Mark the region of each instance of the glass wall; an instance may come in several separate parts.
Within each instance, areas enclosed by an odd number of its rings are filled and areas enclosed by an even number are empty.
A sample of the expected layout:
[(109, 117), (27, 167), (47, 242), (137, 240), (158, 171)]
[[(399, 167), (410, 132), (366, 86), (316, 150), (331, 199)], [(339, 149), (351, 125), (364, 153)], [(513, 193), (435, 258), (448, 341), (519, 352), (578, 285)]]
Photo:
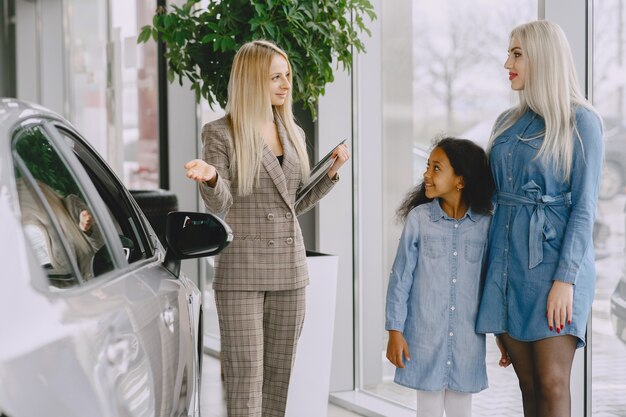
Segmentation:
[(67, 68), (66, 74), (67, 80), (69, 111), (68, 117), (97, 150), (101, 154), (108, 159), (107, 133), (108, 129), (107, 112), (107, 69), (108, 12), (106, 0), (100, 0), (92, 2), (85, 2), (78, 0), (68, 0), (64, 5), (64, 11), (67, 21), (65, 36), (66, 41), (65, 48)]
[(122, 146), (121, 152), (123, 163), (123, 179), (127, 187), (137, 189), (151, 189), (158, 188), (159, 180), (158, 82), (157, 59), (157, 44), (153, 41), (137, 45), (137, 36), (142, 26), (151, 24), (156, 8), (156, 0), (109, 0), (111, 5), (111, 43), (118, 49), (119, 63), (114, 71), (119, 71), (119, 79), (115, 86), (117, 96), (121, 96), (116, 110), (121, 117), (117, 124), (121, 128)]
[[(383, 238), (380, 248), (383, 254), (383, 267), (386, 274), (378, 280), (371, 280), (361, 285), (376, 286), (384, 301), (390, 271), (402, 226), (395, 218), (395, 212), (404, 196), (422, 177), (432, 140), (441, 135), (468, 138), (485, 147), (496, 116), (516, 102), (510, 89), (507, 72), (503, 67), (507, 54), (509, 32), (517, 24), (537, 18), (538, 1), (486, 0), (475, 1), (451, 0), (436, 2), (416, 0), (390, 4), (382, 2), (383, 106)], [(415, 408), (415, 392), (393, 383), (394, 367), (385, 358), (387, 334), (383, 329), (364, 326), (365, 339), (371, 340), (371, 332), (377, 332), (379, 343), (374, 352), (368, 346), (361, 346), (362, 387), (365, 391), (410, 408)], [(502, 369), (497, 366), (498, 358), (494, 341), (488, 337), (488, 371), (491, 389), (474, 397), (474, 416), (493, 414), (495, 398), (500, 415), (521, 416), (519, 389), (512, 368)]]
[(626, 299), (625, 212), (626, 196), (624, 192), (626, 173), (626, 102), (625, 98), (626, 76), (626, 2), (622, 0), (595, 0), (593, 11), (594, 21), (593, 42), (593, 101), (603, 118), (605, 125), (605, 157), (599, 206), (594, 239), (596, 254), (597, 284), (592, 316), (592, 359), (591, 368), (592, 416), (626, 416), (626, 373)]
[(156, 0), (137, 0), (130, 2), (123, 0), (107, 0), (89, 1), (67, 0), (64, 4), (67, 26), (65, 37), (68, 68), (67, 75), (69, 113), (68, 117), (105, 158), (129, 188), (150, 189), (158, 188), (159, 181), (158, 136), (157, 49), (154, 41), (138, 45), (136, 40), (141, 27), (150, 23), (156, 8)]
[[(495, 118), (502, 111), (516, 102), (503, 67), (507, 52), (509, 30), (517, 24), (538, 18), (539, 1), (518, 2), (481, 0), (469, 3), (459, 0), (450, 0), (434, 3), (422, 0), (381, 3), (383, 104), (382, 155), (383, 167), (382, 206), (383, 238), (380, 245), (385, 273), (380, 279), (360, 278), (359, 285), (379, 292), (382, 301), (377, 305), (384, 305), (388, 271), (391, 267), (402, 225), (394, 221), (395, 211), (407, 191), (421, 179), (431, 142), (438, 134), (465, 137), (485, 146)], [(586, 45), (574, 43), (575, 55), (583, 55), (582, 47), (592, 52), (593, 83), (587, 87), (605, 122), (606, 157), (601, 182), (601, 194), (593, 236), (596, 255), (597, 284), (589, 335), (591, 359), (574, 371), (573, 387), (578, 401), (583, 372), (588, 375), (589, 407), (588, 415), (626, 416), (626, 376), (623, 371), (626, 367), (626, 255), (625, 240), (626, 218), (626, 125), (626, 7), (624, 0), (587, 1), (594, 29)], [(386, 333), (380, 327), (363, 324), (357, 331), (363, 332), (355, 340), (378, 340), (378, 344), (357, 343), (357, 388), (375, 396), (411, 408), (415, 408), (415, 393), (393, 383), (394, 367), (385, 359)], [(502, 369), (497, 366), (498, 355), (492, 338), (487, 339), (490, 389), (474, 397), (474, 416), (490, 415), (497, 409), (497, 415), (522, 416), (521, 401), (516, 376), (511, 368)], [(559, 19), (566, 12), (568, 2), (550, 2), (546, 18)], [(582, 31), (585, 23), (582, 17), (579, 21), (565, 23)], [(579, 74), (582, 83), (586, 74)], [(583, 412), (576, 407), (576, 416)]]

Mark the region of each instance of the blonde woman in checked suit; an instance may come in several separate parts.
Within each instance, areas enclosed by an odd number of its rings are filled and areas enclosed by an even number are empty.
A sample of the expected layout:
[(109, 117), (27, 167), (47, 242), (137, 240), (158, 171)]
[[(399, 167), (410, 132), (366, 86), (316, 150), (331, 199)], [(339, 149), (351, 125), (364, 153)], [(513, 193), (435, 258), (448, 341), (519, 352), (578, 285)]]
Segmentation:
[(203, 158), (190, 161), (185, 166), (189, 178), (199, 182), (199, 190), (209, 212), (224, 214), (235, 235), (232, 244), (216, 259), (216, 273), (213, 285), (220, 325), (221, 347), (229, 417), (258, 416), (284, 416), (290, 375), (305, 310), (305, 289), (308, 279), (305, 249), (297, 216), (308, 210), (331, 189), (338, 178), (338, 169), (351, 157), (347, 147), (341, 144), (334, 151), (336, 159), (327, 176), (296, 205), (295, 201), (296, 191), (310, 174), (303, 131), (293, 122), (291, 93), (292, 74), (287, 55), (273, 43), (258, 40), (244, 44), (236, 54), (231, 71), (225, 117), (205, 125), (202, 132)]

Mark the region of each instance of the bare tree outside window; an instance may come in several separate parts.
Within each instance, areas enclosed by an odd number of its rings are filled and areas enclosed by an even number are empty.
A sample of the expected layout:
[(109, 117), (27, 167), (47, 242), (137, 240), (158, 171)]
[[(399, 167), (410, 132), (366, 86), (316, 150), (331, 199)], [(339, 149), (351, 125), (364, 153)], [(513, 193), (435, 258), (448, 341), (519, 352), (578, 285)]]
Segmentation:
[[(491, 124), (497, 113), (507, 107), (510, 94), (502, 64), (506, 58), (509, 31), (517, 24), (534, 19), (536, 15), (536, 5), (532, 2), (522, 2), (481, 0), (474, 2), (447, 2), (448, 7), (434, 8), (426, 2), (420, 2), (414, 9), (414, 96), (416, 111), (416, 137), (430, 138), (441, 131), (456, 135), (487, 118)], [(485, 138), (468, 138), (482, 142)]]

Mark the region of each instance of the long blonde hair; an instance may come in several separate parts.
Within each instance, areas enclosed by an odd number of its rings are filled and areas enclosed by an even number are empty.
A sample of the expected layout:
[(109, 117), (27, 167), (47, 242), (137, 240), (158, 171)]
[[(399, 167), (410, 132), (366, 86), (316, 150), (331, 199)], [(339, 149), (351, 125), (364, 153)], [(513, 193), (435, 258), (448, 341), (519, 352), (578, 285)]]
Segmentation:
[(522, 24), (512, 30), (509, 38), (519, 40), (526, 62), (526, 72), (524, 88), (519, 94), (519, 103), (518, 107), (506, 113), (496, 126), (491, 136), (489, 147), (494, 139), (514, 124), (529, 108), (543, 118), (545, 123), (544, 141), (537, 156), (546, 165), (551, 162), (556, 173), (560, 173), (566, 181), (569, 177), (572, 165), (574, 143), (572, 139), (575, 134), (578, 141), (582, 140), (576, 128), (576, 107), (582, 106), (596, 112), (580, 91), (569, 43), (562, 29), (556, 24), (549, 21), (541, 20)]
[(284, 125), (290, 139), (299, 156), (303, 179), (308, 178), (310, 169), (305, 141), (295, 123), (292, 111), (292, 94), (290, 89), (283, 106), (272, 106), (269, 89), (270, 66), (273, 58), (277, 53), (287, 61), (289, 68), (289, 81), (292, 85), (292, 68), (286, 53), (274, 44), (264, 40), (255, 40), (242, 45), (234, 57), (228, 87), (228, 100), (225, 111), (230, 120), (233, 133), (234, 164), (231, 164), (231, 176), (237, 178), (238, 195), (245, 196), (251, 193), (258, 179), (263, 151), (262, 126), (276, 116)]

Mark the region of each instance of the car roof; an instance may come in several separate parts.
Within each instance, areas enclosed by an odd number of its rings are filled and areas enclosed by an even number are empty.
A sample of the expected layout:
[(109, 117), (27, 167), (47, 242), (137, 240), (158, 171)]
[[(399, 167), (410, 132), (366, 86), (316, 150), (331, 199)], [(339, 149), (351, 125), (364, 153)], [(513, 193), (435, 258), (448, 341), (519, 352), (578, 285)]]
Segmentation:
[[(60, 122), (76, 131), (72, 124), (58, 114), (40, 105), (33, 103), (13, 98), (4, 97), (0, 97), (0, 193), (5, 190), (3, 185), (13, 183), (12, 164), (12, 159), (10, 150), (12, 137), (15, 130), (21, 123), (29, 119)], [(13, 200), (15, 196), (13, 196), (9, 199)], [(13, 189), (12, 185), (9, 189)]]
[(4, 98), (0, 98), (0, 137), (9, 138), (8, 135), (15, 125), (26, 119), (33, 117), (43, 118), (61, 121), (71, 126), (69, 122), (56, 113), (51, 111), (40, 105), (13, 98)]

